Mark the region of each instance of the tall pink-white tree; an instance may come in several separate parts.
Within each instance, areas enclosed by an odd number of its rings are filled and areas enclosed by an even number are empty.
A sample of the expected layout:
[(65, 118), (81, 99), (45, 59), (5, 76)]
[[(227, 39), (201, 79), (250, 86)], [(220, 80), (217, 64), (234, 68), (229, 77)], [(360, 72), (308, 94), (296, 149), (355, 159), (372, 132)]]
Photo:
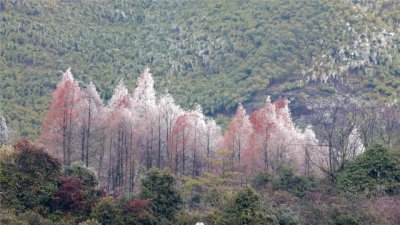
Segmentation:
[(309, 166), (305, 168), (306, 163), (311, 166), (308, 154), (310, 154), (311, 146), (315, 146), (317, 143), (315, 136), (309, 127), (304, 132), (296, 127), (292, 120), (287, 100), (279, 100), (273, 103), (268, 96), (264, 106), (252, 113), (250, 119), (255, 131), (251, 135), (250, 147), (246, 149), (244, 165), (248, 173), (253, 174), (263, 172), (275, 172), (279, 164), (283, 163), (288, 165), (295, 169), (299, 174), (304, 174), (306, 170), (310, 171)]
[(65, 165), (69, 165), (74, 160), (73, 155), (76, 151), (76, 136), (80, 115), (79, 104), (82, 98), (82, 94), (77, 81), (75, 81), (71, 72), (69, 69), (63, 73), (61, 82), (57, 85), (57, 89), (53, 92), (51, 105), (49, 111), (45, 117), (42, 127), (41, 140), (47, 147), (51, 154), (61, 159)]
[(246, 113), (246, 111), (242, 105), (243, 104), (239, 104), (236, 113), (232, 118), (224, 135), (223, 143), (225, 149), (232, 151), (231, 156), (231, 162), (232, 164), (231, 169), (233, 170), (240, 166), (242, 159), (242, 155), (245, 149), (249, 148), (250, 142), (250, 138), (253, 132), (253, 126), (250, 121), (249, 117)]
[(213, 170), (212, 165), (212, 159), (216, 157), (216, 152), (221, 146), (222, 140), (223, 138), (221, 132), (221, 127), (216, 123), (214, 119), (207, 119), (205, 123), (204, 132), (204, 140), (203, 138), (204, 143), (203, 146), (205, 146), (206, 152), (205, 157), (206, 163), (205, 168), (207, 172), (209, 172)]
[(139, 136), (139, 146), (141, 153), (142, 162), (144, 166), (148, 169), (155, 164), (155, 160), (153, 156), (154, 155), (157, 144), (159, 144), (157, 137), (157, 132), (159, 128), (157, 124), (158, 118), (158, 108), (156, 102), (156, 93), (154, 87), (154, 81), (148, 67), (143, 72), (138, 79), (137, 84), (132, 96), (132, 106), (131, 110), (134, 116), (137, 132)]
[(121, 81), (114, 90), (113, 95), (109, 102), (108, 107), (109, 115), (107, 121), (109, 141), (108, 164), (108, 188), (111, 190), (119, 190), (126, 191), (131, 188), (133, 179), (131, 176), (133, 168), (132, 167), (132, 159), (134, 156), (134, 152), (132, 147), (133, 143), (132, 136), (133, 138), (133, 117), (130, 109), (132, 101), (126, 88), (122, 81)]
[(188, 149), (189, 141), (188, 137), (190, 134), (191, 124), (189, 115), (186, 111), (178, 117), (174, 126), (172, 132), (171, 140), (169, 144), (172, 151), (172, 156), (173, 160), (172, 165), (174, 173), (178, 175), (186, 175), (187, 165)]
[(199, 176), (201, 171), (203, 162), (205, 158), (204, 151), (205, 147), (204, 144), (204, 133), (206, 124), (205, 121), (205, 117), (203, 113), (202, 109), (200, 105), (196, 105), (194, 110), (189, 112), (189, 120), (191, 129), (188, 137), (190, 145), (191, 153), (192, 153), (191, 158), (191, 164), (192, 168), (191, 173), (192, 177)]
[(253, 173), (258, 170), (268, 171), (271, 167), (272, 147), (272, 140), (276, 134), (277, 126), (277, 118), (275, 105), (271, 103), (270, 97), (268, 97), (263, 107), (255, 111), (251, 114), (250, 121), (254, 128), (254, 130), (251, 135), (250, 144), (246, 150), (245, 155), (245, 166), (247, 171), (251, 171)]
[(158, 167), (167, 166), (171, 166), (173, 161), (170, 146), (172, 135), (172, 131), (176, 123), (177, 119), (184, 111), (174, 102), (174, 100), (170, 94), (167, 93), (161, 97), (158, 104), (158, 122), (157, 120), (158, 126), (158, 150), (157, 163)]
[(80, 113), (81, 119), (80, 118), (81, 141), (81, 159), (83, 163), (87, 166), (89, 166), (89, 156), (90, 148), (95, 144), (94, 141), (99, 141), (99, 137), (93, 135), (98, 133), (100, 129), (103, 129), (103, 125), (104, 121), (102, 119), (101, 114), (103, 110), (104, 105), (102, 100), (99, 95), (94, 84), (91, 82), (86, 88), (82, 90), (82, 98), (80, 102)]

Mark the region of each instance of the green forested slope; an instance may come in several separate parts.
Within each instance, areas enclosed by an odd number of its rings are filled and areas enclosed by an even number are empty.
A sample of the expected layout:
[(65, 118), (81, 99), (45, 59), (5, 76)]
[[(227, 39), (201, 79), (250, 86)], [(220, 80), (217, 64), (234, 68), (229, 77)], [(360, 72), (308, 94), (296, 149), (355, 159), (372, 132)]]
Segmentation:
[[(398, 41), (398, 28), (400, 19), (399, 6), (396, 0), (378, 1), (372, 5), (362, 6), (345, 1), (311, 0), (293, 0), (289, 1), (273, 0), (216, 0), (152, 1), (144, 0), (132, 1), (80, 0), (70, 1), (48, 0), (0, 0), (0, 110), (5, 112), (6, 117), (23, 135), (36, 136), (39, 130), (41, 119), (48, 106), (51, 91), (59, 80), (60, 71), (70, 67), (75, 76), (82, 82), (94, 81), (105, 99), (109, 98), (116, 83), (123, 78), (129, 88), (133, 89), (135, 80), (145, 66), (150, 66), (155, 77), (157, 88), (161, 92), (167, 89), (183, 107), (190, 107), (196, 102), (200, 103), (207, 114), (228, 113), (240, 102), (253, 102), (259, 96), (270, 92), (282, 97), (291, 92), (307, 100), (307, 96), (332, 94), (337, 90), (358, 93), (366, 88), (381, 97), (392, 99), (399, 96), (399, 51), (395, 45)], [(354, 67), (348, 59), (356, 58), (363, 49), (353, 42), (358, 38), (372, 40), (374, 35), (389, 34), (388, 47), (382, 52), (378, 51), (376, 63)], [(305, 82), (313, 72), (317, 78), (327, 70), (317, 65), (335, 64), (327, 69), (336, 70), (340, 67), (350, 67), (349, 72), (340, 74), (329, 82), (320, 85), (319, 81)], [(338, 82), (343, 75), (350, 83)], [(361, 49), (353, 52), (345, 49), (352, 48)], [(373, 46), (369, 52), (374, 53)], [(328, 59), (323, 58), (324, 53)]]

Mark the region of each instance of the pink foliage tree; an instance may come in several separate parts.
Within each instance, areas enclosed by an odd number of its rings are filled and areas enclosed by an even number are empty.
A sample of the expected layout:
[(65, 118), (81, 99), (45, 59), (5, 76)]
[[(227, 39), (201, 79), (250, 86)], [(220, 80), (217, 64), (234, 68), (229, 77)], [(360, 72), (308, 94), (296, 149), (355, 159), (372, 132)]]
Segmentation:
[(40, 138), (43, 143), (47, 146), (50, 153), (59, 158), (60, 158), (65, 165), (70, 165), (71, 161), (75, 159), (72, 158), (76, 150), (76, 132), (80, 115), (79, 104), (82, 98), (82, 94), (77, 81), (75, 81), (69, 68), (67, 71), (63, 73), (61, 82), (58, 85), (52, 96), (52, 101), (49, 111), (45, 117), (42, 127), (41, 137)]
[(245, 150), (249, 148), (250, 144), (250, 139), (253, 132), (253, 124), (250, 122), (249, 117), (246, 113), (246, 111), (240, 103), (236, 112), (236, 113), (231, 120), (225, 133), (223, 140), (224, 148), (231, 151), (231, 164), (232, 162), (231, 170), (237, 169), (241, 163), (242, 159), (242, 155)]
[(250, 120), (255, 130), (251, 135), (250, 145), (246, 150), (244, 156), (244, 163), (247, 173), (253, 174), (263, 172), (275, 172), (279, 163), (284, 163), (293, 167), (299, 174), (303, 172), (310, 171), (309, 151), (316, 145), (317, 141), (314, 134), (309, 127), (304, 132), (296, 127), (292, 120), (288, 106), (288, 100), (279, 100), (273, 103), (268, 96), (264, 106), (252, 113)]
[[(178, 174), (183, 175), (198, 176), (204, 171), (209, 171), (211, 167), (209, 161), (221, 142), (221, 129), (214, 121), (205, 117), (200, 106), (196, 106), (194, 110), (184, 111), (175, 102), (171, 95), (167, 93), (157, 98), (153, 79), (150, 71), (147, 67), (138, 79), (137, 84), (131, 95), (122, 80), (115, 88), (112, 97), (105, 106), (93, 82), (81, 90), (68, 69), (64, 74), (62, 79), (53, 94), (53, 100), (49, 112), (44, 121), (41, 137), (42, 142), (46, 145), (51, 153), (63, 160), (64, 164), (69, 165), (73, 161), (82, 160), (86, 166), (94, 167), (100, 179), (102, 185), (107, 185), (109, 191), (117, 192), (133, 191), (135, 183), (142, 172), (153, 166), (161, 167), (170, 167)], [(246, 146), (247, 141), (241, 142), (240, 146)], [(244, 133), (252, 133), (245, 130), (239, 130)]]

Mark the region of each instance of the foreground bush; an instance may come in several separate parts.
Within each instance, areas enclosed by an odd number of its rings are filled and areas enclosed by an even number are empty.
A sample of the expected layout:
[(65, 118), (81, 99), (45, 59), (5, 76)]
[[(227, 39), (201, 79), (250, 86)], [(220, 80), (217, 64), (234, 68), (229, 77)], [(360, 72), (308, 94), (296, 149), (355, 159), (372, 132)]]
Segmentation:
[(168, 220), (172, 219), (175, 214), (177, 213), (181, 206), (182, 200), (178, 190), (174, 187), (175, 179), (169, 170), (160, 170), (153, 168), (148, 171), (146, 177), (142, 180), (141, 189), (141, 198), (150, 200), (150, 207), (155, 216), (160, 219), (164, 218)]
[(27, 139), (21, 139), (14, 147), (14, 152), (0, 161), (0, 199), (1, 205), (21, 210), (33, 209), (42, 214), (46, 214), (50, 209), (53, 194), (57, 189), (58, 177), (60, 173), (60, 165), (57, 160), (48, 155), (43, 149), (32, 144)]
[(369, 190), (369, 191), (378, 192), (383, 191), (390, 194), (400, 194), (400, 168), (399, 159), (397, 158), (386, 149), (380, 145), (374, 145), (373, 147), (367, 150), (353, 161), (348, 162), (338, 176), (338, 186), (341, 191), (346, 191), (357, 192)]
[(74, 163), (69, 167), (65, 167), (62, 176), (60, 176), (58, 184), (58, 189), (55, 193), (53, 197), (53, 210), (58, 210), (66, 213), (68, 212), (81, 219), (86, 219), (89, 215), (91, 213), (91, 209), (102, 195), (101, 191), (98, 188), (98, 182), (96, 174), (93, 171), (86, 167), (81, 163)]
[(287, 191), (298, 197), (302, 197), (304, 196), (306, 191), (310, 190), (314, 184), (312, 177), (304, 177), (296, 176), (293, 171), (293, 169), (288, 166), (284, 164), (280, 164), (278, 167), (278, 176), (276, 180), (275, 180), (273, 184), (273, 188), (276, 190), (280, 190)]
[(91, 217), (96, 220), (102, 224), (111, 224), (116, 225), (123, 224), (122, 218), (122, 214), (121, 210), (111, 197), (106, 197), (102, 199), (95, 205), (95, 206), (91, 214)]
[(275, 219), (267, 214), (262, 208), (259, 194), (253, 189), (248, 186), (243, 189), (239, 191), (235, 197), (231, 213), (234, 220), (232, 224), (260, 224), (262, 223), (266, 225), (269, 224), (276, 224)]

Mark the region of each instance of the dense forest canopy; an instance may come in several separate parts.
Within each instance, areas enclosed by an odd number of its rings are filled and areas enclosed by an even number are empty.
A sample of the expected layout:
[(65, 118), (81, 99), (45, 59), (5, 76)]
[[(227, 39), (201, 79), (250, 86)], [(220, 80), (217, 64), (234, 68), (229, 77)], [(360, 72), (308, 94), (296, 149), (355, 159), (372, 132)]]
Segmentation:
[[(337, 90), (360, 95), (365, 98), (391, 100), (398, 97), (399, 89), (399, 66), (398, 47), (399, 4), (396, 0), (374, 1), (331, 1), (323, 0), (301, 1), (252, 0), (244, 1), (106, 1), (0, 0), (1, 29), (0, 56), (0, 106), (7, 120), (13, 121), (13, 126), (24, 136), (37, 137), (42, 118), (49, 103), (50, 91), (55, 88), (62, 71), (73, 66), (73, 72), (78, 79), (86, 83), (93, 81), (100, 91), (103, 99), (110, 99), (113, 88), (122, 78), (131, 91), (138, 74), (147, 66), (151, 67), (156, 81), (156, 88), (161, 94), (166, 88), (184, 109), (192, 108), (196, 103), (201, 104), (206, 115), (226, 114), (231, 115), (239, 101), (251, 105), (263, 105), (266, 93), (278, 97), (294, 98), (299, 102), (308, 102), (316, 96), (333, 95)], [(364, 94), (365, 89), (370, 90), (370, 94)]]
[[(40, 136), (36, 145), (25, 139), (13, 141), (3, 118), (0, 126), (0, 204), (0, 224), (191, 224), (201, 220), (209, 224), (307, 224), (311, 223), (334, 224), (397, 224), (400, 186), (400, 110), (398, 104), (374, 104), (370, 106), (363, 105), (348, 96), (318, 102), (313, 115), (319, 122), (313, 127), (300, 128), (293, 122), (286, 98), (272, 102), (268, 96), (263, 106), (248, 115), (243, 105), (239, 104), (225, 131), (211, 118), (207, 118), (199, 105), (190, 110), (185, 110), (176, 104), (168, 92), (157, 96), (151, 71), (147, 67), (139, 77), (134, 91), (129, 92), (122, 81), (116, 86), (110, 99), (105, 105), (93, 83), (81, 86), (73, 76), (70, 69), (66, 70), (52, 95), (50, 108), (45, 117)], [(323, 211), (324, 217), (314, 216)]]
[(400, 223), (400, 2), (396, 0), (174, 0), (0, 0), (0, 225), (50, 225), (54, 224), (77, 225), (171, 225), (221, 225), (374, 224), (391, 225)]

